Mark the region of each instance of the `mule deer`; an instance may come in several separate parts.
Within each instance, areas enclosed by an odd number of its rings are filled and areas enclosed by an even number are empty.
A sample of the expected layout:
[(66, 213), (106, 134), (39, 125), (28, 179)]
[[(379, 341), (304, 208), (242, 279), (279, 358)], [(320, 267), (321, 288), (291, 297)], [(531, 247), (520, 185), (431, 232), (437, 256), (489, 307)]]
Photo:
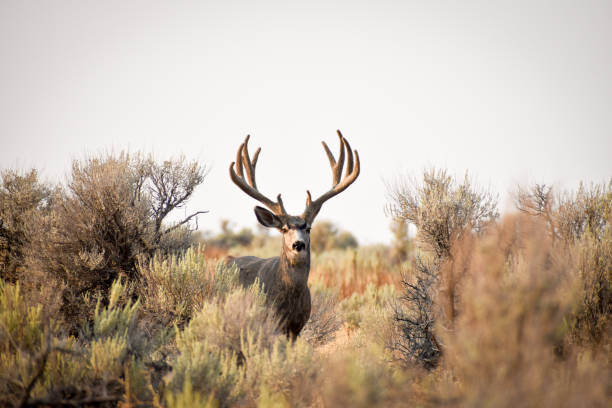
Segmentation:
[[(337, 131), (340, 143), (340, 149), (337, 162), (326, 143), (322, 143), (329, 160), (333, 177), (332, 188), (314, 201), (307, 190), (306, 208), (301, 216), (294, 216), (287, 214), (279, 193), (276, 202), (269, 199), (258, 190), (255, 177), (255, 169), (261, 148), (256, 151), (251, 160), (247, 147), (249, 135), (237, 150), (236, 162), (231, 163), (229, 170), (232, 181), (247, 194), (265, 205), (268, 209), (258, 206), (253, 209), (257, 219), (265, 227), (278, 229), (282, 235), (281, 253), (279, 257), (263, 259), (253, 256), (227, 257), (228, 266), (234, 264), (239, 268), (239, 281), (244, 287), (253, 284), (257, 278), (263, 287), (269, 301), (273, 304), (281, 325), (280, 329), (289, 337), (295, 339), (309, 319), (311, 310), (311, 299), (307, 284), (310, 268), (310, 235), (311, 227), (324, 202), (343, 191), (356, 180), (360, 172), (360, 163), (357, 151), (353, 152), (347, 140)], [(343, 178), (342, 173), (346, 157), (346, 170)]]

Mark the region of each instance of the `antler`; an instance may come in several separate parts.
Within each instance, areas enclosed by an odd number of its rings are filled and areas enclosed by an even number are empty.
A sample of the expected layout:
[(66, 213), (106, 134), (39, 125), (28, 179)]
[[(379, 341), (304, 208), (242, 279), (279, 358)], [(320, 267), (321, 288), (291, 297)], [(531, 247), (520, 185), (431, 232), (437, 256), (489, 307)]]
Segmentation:
[[(255, 178), (255, 168), (261, 148), (258, 148), (252, 160), (250, 159), (247, 146), (250, 136), (248, 134), (244, 141), (240, 146), (237, 152), (236, 162), (232, 162), (229, 169), (231, 178), (234, 183), (247, 194), (259, 201), (277, 215), (287, 215), (281, 197), (280, 193), (277, 197), (277, 202), (272, 201), (258, 191)], [(234, 163), (236, 165), (237, 173), (234, 169)], [(246, 171), (246, 179), (243, 169), (243, 167)]]
[[(357, 150), (352, 151), (348, 141), (344, 138), (338, 129), (337, 133), (340, 140), (340, 150), (337, 162), (325, 142), (322, 143), (329, 160), (332, 171), (333, 180), (331, 189), (312, 202), (311, 192), (307, 190), (306, 208), (302, 216), (311, 225), (321, 208), (324, 202), (343, 191), (356, 180), (360, 172), (360, 165), (359, 156)], [(345, 157), (345, 148), (347, 152), (347, 167), (344, 175), (344, 179), (341, 180)], [(355, 157), (355, 163), (353, 163), (353, 152)]]

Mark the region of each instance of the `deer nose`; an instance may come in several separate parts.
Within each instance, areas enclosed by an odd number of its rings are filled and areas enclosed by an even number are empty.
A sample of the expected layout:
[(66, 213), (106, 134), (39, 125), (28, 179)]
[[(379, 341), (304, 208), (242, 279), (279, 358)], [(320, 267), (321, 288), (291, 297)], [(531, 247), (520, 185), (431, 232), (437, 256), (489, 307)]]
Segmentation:
[(305, 243), (302, 241), (297, 241), (293, 243), (292, 248), (297, 251), (299, 252), (304, 249), (305, 249)]

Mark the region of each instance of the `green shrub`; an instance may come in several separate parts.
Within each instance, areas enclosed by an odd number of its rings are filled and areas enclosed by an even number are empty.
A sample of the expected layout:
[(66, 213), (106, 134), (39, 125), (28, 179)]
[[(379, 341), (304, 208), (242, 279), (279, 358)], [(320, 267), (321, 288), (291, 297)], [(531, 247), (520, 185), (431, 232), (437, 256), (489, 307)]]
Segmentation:
[(243, 352), (241, 345), (242, 337), (249, 333), (253, 333), (265, 347), (270, 347), (275, 340), (281, 334), (277, 331), (278, 325), (276, 317), (266, 303), (265, 295), (257, 283), (248, 288), (236, 288), (223, 297), (213, 297), (204, 302), (185, 330), (181, 334), (182, 338), (193, 342), (206, 340), (210, 346), (219, 350), (224, 350), (238, 354)]
[(258, 401), (261, 405), (267, 399), (283, 402), (288, 406), (311, 406), (316, 399), (316, 392), (321, 363), (310, 345), (303, 338), (298, 338), (294, 341), (288, 340), (285, 336), (277, 337), (272, 344), (266, 344), (261, 337), (249, 332), (243, 339), (242, 346), (246, 358), (245, 375), (245, 382), (242, 386), (249, 400)]
[(200, 393), (193, 390), (193, 387), (189, 378), (184, 383), (182, 391), (177, 393), (169, 393), (167, 396), (167, 408), (215, 408), (218, 406), (212, 395), (210, 395), (206, 398)]
[(207, 300), (216, 297), (222, 297), (238, 286), (238, 273), (236, 268), (227, 269), (220, 262), (213, 271), (214, 265), (206, 260), (201, 247), (188, 249), (184, 254), (180, 255), (173, 254), (168, 256), (158, 253), (150, 261), (141, 262), (138, 268), (142, 282), (138, 289), (142, 300), (145, 313), (162, 326), (182, 325), (190, 320), (195, 311)]
[(63, 334), (59, 323), (54, 320), (43, 319), (42, 304), (28, 305), (18, 286), (0, 282), (0, 346), (2, 351), (0, 361), (0, 393), (3, 397), (3, 405), (11, 406), (26, 405), (53, 405), (63, 401), (69, 405), (80, 405), (90, 403), (117, 402), (123, 399), (126, 392), (132, 399), (151, 401), (153, 394), (145, 372), (143, 358), (155, 352), (154, 341), (142, 341), (144, 337), (137, 325), (138, 302), (133, 303), (129, 299), (124, 305), (120, 305), (126, 294), (126, 287), (120, 282), (115, 282), (112, 286), (108, 305), (104, 307), (98, 302), (92, 323), (84, 325), (79, 340)]
[(54, 325), (52, 324), (45, 328), (41, 305), (27, 305), (21, 293), (19, 284), (14, 285), (0, 281), (0, 372), (2, 377), (0, 381), (0, 402), (4, 405), (16, 405), (24, 399), (28, 399), (30, 391), (28, 389), (36, 379), (42, 359), (48, 357), (48, 352), (44, 349), (49, 347), (49, 338)]
[(378, 309), (384, 308), (394, 301), (397, 295), (394, 287), (389, 285), (378, 287), (372, 284), (368, 284), (364, 293), (355, 293), (350, 297), (339, 303), (339, 308), (347, 324), (349, 329), (356, 329), (360, 327), (363, 321), (365, 315), (369, 314)]
[(193, 390), (201, 395), (213, 395), (220, 406), (261, 403), (266, 399), (287, 401), (292, 406), (298, 401), (312, 398), (304, 391), (311, 388), (319, 369), (314, 360), (313, 349), (302, 337), (293, 342), (277, 331), (278, 322), (266, 303), (265, 295), (257, 283), (249, 288), (237, 288), (224, 297), (211, 298), (205, 302), (182, 332), (177, 334), (177, 352), (171, 363), (173, 367), (172, 373), (166, 378), (166, 392), (177, 393), (182, 391), (188, 381), (192, 384)]
[(205, 396), (212, 393), (221, 406), (228, 406), (244, 397), (246, 391), (243, 386), (243, 374), (238, 368), (239, 364), (244, 365), (247, 352), (244, 347), (244, 337), (248, 336), (261, 347), (270, 348), (279, 337), (284, 337), (277, 331), (278, 323), (272, 312), (266, 304), (265, 295), (257, 283), (249, 288), (236, 288), (225, 295), (207, 299), (183, 331), (177, 334), (177, 354), (172, 363), (173, 368), (171, 376), (167, 380), (167, 389), (172, 392), (180, 392), (188, 378), (195, 390)]
[(236, 402), (240, 396), (236, 384), (241, 380), (235, 354), (225, 351), (221, 351), (204, 339), (194, 339), (186, 328), (187, 333), (177, 335), (177, 344), (178, 354), (172, 363), (173, 368), (172, 373), (166, 384), (167, 399), (172, 399), (171, 395), (175, 394), (179, 398), (186, 398), (189, 391), (200, 395), (212, 395), (222, 407), (229, 406)]

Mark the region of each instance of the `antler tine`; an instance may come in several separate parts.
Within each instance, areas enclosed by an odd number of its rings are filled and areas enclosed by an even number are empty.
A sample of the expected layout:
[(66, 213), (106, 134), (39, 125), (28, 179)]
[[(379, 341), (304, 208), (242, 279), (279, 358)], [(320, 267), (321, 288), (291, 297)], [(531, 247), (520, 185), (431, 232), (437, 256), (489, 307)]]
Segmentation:
[[(242, 156), (242, 152), (245, 143), (243, 142), (239, 147), (236, 157), (236, 171), (238, 175), (242, 178), (244, 177), (243, 170)], [(249, 138), (249, 136), (247, 136), (245, 140), (245, 142), (247, 142)]]
[(323, 140), (322, 144), (328, 157), (332, 171), (332, 178), (333, 176), (332, 186), (337, 184), (340, 182), (345, 156), (345, 147), (343, 141), (343, 137), (339, 130), (337, 131), (340, 143), (340, 149), (337, 163), (334, 157), (327, 145)]
[(342, 138), (345, 147), (347, 151), (347, 165), (345, 173), (345, 179), (353, 170), (353, 153), (351, 149), (351, 147), (347, 140), (344, 138)]
[(252, 161), (253, 167), (254, 169), (255, 167), (261, 150), (261, 147), (259, 147), (255, 153), (255, 154)]
[(335, 185), (341, 180), (343, 165), (344, 167), (345, 153), (345, 142), (344, 144), (345, 139), (344, 138), (339, 130), (337, 130), (338, 138), (339, 136), (340, 145), (340, 149), (338, 161), (334, 170), (335, 171), (334, 178), (334, 185)]
[(244, 143), (242, 149), (242, 161), (244, 165), (248, 179), (250, 185), (255, 189), (257, 188), (255, 177), (255, 164), (253, 164), (249, 156), (248, 149), (248, 136)]
[[(272, 201), (265, 196), (257, 189), (255, 175), (255, 169), (261, 149), (259, 147), (251, 161), (248, 151), (248, 143), (250, 136), (247, 136), (244, 142), (239, 146), (236, 157), (236, 162), (232, 162), (229, 167), (230, 177), (235, 184), (248, 195), (259, 201), (271, 210), (277, 215), (285, 215), (287, 214), (282, 201), (280, 193), (277, 197), (277, 202)], [(243, 166), (246, 171), (246, 178), (243, 170)], [(233, 169), (236, 164), (236, 170)]]
[(277, 196), (277, 200), (279, 210), (280, 208), (280, 213), (285, 215), (287, 214), (285, 209), (284, 206), (283, 202), (281, 198), (281, 194), (279, 193)]
[[(310, 223), (314, 220), (324, 202), (343, 191), (356, 180), (360, 172), (360, 167), (359, 156), (357, 150), (352, 151), (349, 143), (342, 135), (339, 130), (337, 131), (340, 141), (340, 150), (338, 162), (336, 162), (327, 145), (323, 142), (323, 145), (327, 154), (332, 169), (333, 181), (332, 188), (314, 201), (312, 199), (310, 191), (307, 191), (306, 208), (302, 216)], [(342, 169), (344, 164), (344, 150), (348, 150), (347, 157), (347, 168), (343, 179), (341, 180)]]

